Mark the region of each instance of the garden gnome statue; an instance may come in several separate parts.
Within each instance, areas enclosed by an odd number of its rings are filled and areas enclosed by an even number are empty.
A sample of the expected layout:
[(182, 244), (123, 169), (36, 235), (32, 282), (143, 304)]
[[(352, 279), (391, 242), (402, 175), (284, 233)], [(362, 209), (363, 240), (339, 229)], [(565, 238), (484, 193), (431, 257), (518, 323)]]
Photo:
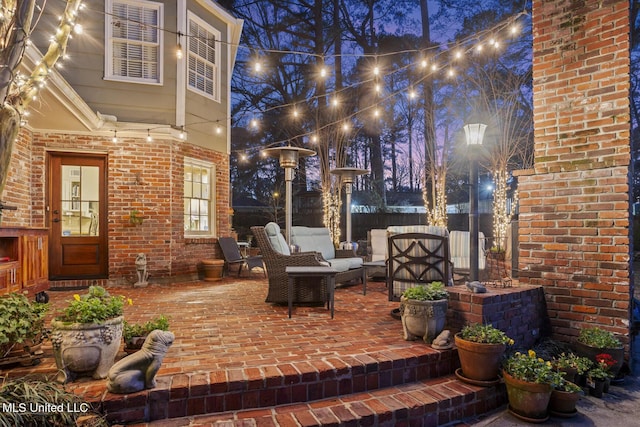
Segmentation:
[(138, 280), (134, 285), (134, 287), (144, 287), (148, 285), (148, 281), (147, 262), (145, 253), (139, 253), (136, 257), (135, 263)]
[(125, 357), (114, 364), (109, 371), (107, 376), (108, 380), (107, 386), (108, 392), (121, 394), (134, 393), (146, 389), (150, 389), (156, 386), (155, 376), (160, 368), (165, 355), (175, 338), (173, 332), (158, 330), (154, 330), (149, 334), (140, 350)]

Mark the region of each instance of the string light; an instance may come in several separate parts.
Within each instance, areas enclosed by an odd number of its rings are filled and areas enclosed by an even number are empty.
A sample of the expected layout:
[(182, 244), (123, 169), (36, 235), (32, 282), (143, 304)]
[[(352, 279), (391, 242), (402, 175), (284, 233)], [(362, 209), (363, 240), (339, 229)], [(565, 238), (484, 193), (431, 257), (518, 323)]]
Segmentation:
[(117, 132), (118, 131), (114, 130), (114, 134), (112, 140), (113, 144), (114, 143), (118, 142), (117, 136)]
[(148, 128), (148, 133), (146, 139), (147, 142), (152, 142), (153, 139), (152, 138), (150, 134), (150, 130)]

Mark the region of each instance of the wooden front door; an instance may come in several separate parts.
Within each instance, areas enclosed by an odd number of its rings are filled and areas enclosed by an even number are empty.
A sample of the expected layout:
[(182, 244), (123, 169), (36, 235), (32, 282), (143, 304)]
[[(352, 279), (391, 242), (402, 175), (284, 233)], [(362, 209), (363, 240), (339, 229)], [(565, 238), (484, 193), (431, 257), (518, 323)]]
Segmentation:
[(47, 218), (49, 226), (49, 276), (50, 280), (73, 279), (108, 278), (107, 197), (107, 180), (106, 155), (93, 155), (73, 153), (48, 153)]

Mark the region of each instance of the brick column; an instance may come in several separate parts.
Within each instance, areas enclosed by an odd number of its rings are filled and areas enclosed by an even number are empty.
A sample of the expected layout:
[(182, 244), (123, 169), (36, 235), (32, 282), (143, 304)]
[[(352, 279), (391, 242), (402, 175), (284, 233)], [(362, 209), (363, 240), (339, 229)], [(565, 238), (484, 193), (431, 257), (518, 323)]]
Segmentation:
[(582, 327), (597, 325), (621, 334), (628, 334), (628, 327), (631, 286), (629, 272), (630, 253), (629, 204), (630, 133), (629, 80), (629, 2), (625, 0), (599, 1), (533, 0), (533, 67), (535, 167), (519, 178), (520, 207), (519, 254), (520, 282), (543, 285), (554, 337), (572, 340)]

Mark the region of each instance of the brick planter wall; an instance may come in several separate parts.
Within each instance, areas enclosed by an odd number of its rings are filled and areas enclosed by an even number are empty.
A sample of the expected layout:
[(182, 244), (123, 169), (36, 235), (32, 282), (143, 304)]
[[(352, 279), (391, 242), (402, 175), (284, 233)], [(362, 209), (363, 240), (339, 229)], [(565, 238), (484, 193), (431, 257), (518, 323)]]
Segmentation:
[(456, 332), (467, 324), (474, 323), (490, 324), (502, 330), (515, 341), (515, 345), (519, 348), (531, 348), (541, 336), (548, 336), (550, 332), (543, 288), (539, 286), (518, 286), (503, 288), (487, 287), (487, 293), (481, 294), (470, 293), (465, 285), (449, 288), (449, 305), (446, 326)]
[(629, 274), (630, 246), (628, 177), (630, 160), (629, 87), (629, 1), (577, 1), (565, 0), (553, 1), (533, 0), (533, 60), (535, 167), (519, 177), (520, 210), (519, 251), (520, 282), (543, 286), (554, 337), (571, 341), (582, 327), (598, 325), (619, 334), (628, 334), (629, 302), (632, 291)]
[[(229, 156), (225, 153), (209, 150), (180, 141), (156, 138), (151, 145), (143, 138), (120, 138), (113, 143), (110, 136), (70, 135), (51, 133), (32, 133), (24, 128), (14, 148), (7, 185), (3, 200), (6, 204), (18, 206), (18, 211), (5, 211), (2, 226), (21, 226), (46, 227), (45, 214), (46, 150), (106, 153), (108, 157), (108, 184), (109, 283), (133, 284), (137, 279), (134, 262), (136, 254), (142, 252), (147, 255), (150, 281), (156, 283), (180, 277), (186, 279), (197, 277), (199, 260), (223, 257), (217, 243), (217, 236), (231, 235), (229, 188)], [(184, 238), (183, 217), (183, 169), (185, 157), (209, 161), (215, 165), (216, 228), (216, 238)], [(51, 286), (57, 288), (87, 286), (95, 281), (53, 281)], [(144, 219), (142, 224), (135, 226), (129, 223), (129, 213), (134, 208), (141, 211)], [(102, 280), (97, 283), (103, 285), (108, 282)]]

